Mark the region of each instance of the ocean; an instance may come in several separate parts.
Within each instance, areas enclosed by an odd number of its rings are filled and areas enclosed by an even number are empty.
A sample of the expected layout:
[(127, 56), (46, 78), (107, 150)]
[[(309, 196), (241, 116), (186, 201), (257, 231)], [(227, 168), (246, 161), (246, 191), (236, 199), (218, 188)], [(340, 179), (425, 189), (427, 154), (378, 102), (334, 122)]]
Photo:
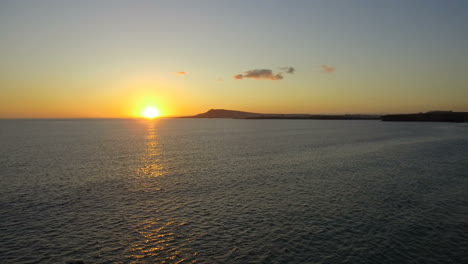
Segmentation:
[(468, 263), (468, 124), (364, 121), (191, 119), (162, 119), (153, 120), (115, 119), (0, 120), (0, 263), (318, 263)]

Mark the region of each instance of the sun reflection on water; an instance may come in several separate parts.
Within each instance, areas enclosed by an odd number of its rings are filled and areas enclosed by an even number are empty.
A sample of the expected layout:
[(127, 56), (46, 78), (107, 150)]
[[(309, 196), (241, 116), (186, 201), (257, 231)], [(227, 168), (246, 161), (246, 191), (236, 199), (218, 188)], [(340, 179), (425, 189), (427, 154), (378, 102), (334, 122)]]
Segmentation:
[(145, 154), (143, 158), (143, 164), (141, 168), (139, 168), (138, 175), (145, 177), (158, 177), (164, 175), (163, 171), (164, 167), (161, 164), (159, 146), (158, 148), (157, 125), (158, 121), (154, 120), (148, 120), (148, 126), (146, 135), (145, 139), (146, 141), (146, 145)]
[(143, 239), (131, 246), (130, 250), (131, 254), (129, 257), (135, 261), (131, 263), (147, 263), (142, 260), (155, 260), (159, 263), (197, 263), (196, 257), (199, 254), (195, 253), (190, 253), (185, 249), (183, 247), (177, 246), (180, 242), (181, 237), (177, 235), (176, 231), (187, 224), (184, 222), (179, 223), (172, 221), (165, 223), (159, 219), (153, 219), (142, 222), (136, 229)]
[(172, 207), (171, 200), (158, 200), (159, 197), (167, 195), (161, 187), (160, 177), (166, 174), (160, 146), (160, 139), (158, 133), (158, 129), (160, 124), (160, 120), (146, 120), (145, 148), (141, 160), (141, 164), (137, 170), (136, 188), (135, 191), (141, 193), (145, 193), (145, 204), (144, 213), (147, 219), (140, 221), (134, 226), (134, 230), (137, 235), (128, 248), (127, 257), (133, 264), (142, 263), (197, 263), (197, 253), (193, 253), (191, 249), (183, 245), (187, 238), (182, 235), (188, 232), (186, 225), (188, 223), (179, 220), (165, 219), (160, 219), (160, 211), (164, 211), (164, 208)]

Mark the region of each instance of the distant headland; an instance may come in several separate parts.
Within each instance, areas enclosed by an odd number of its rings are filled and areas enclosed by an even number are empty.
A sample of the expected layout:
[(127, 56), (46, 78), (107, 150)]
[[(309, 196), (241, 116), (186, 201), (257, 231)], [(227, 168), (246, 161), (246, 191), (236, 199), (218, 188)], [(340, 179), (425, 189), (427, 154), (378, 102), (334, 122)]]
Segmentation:
[(411, 122), (411, 121), (426, 122), (468, 122), (468, 112), (464, 112), (442, 111), (433, 111), (424, 113), (406, 114), (384, 115), (381, 117), (382, 121), (399, 121), (404, 122), (402, 121)]
[(381, 115), (324, 115), (302, 114), (272, 114), (256, 113), (240, 111), (229, 110), (223, 109), (212, 109), (206, 112), (192, 116), (181, 117), (184, 118), (221, 118), (244, 119), (307, 119), (330, 120), (379, 120)]
[(300, 119), (323, 120), (371, 120), (394, 121), (435, 122), (468, 122), (468, 112), (437, 111), (433, 111), (425, 113), (407, 114), (383, 115), (355, 114), (329, 115), (305, 114), (271, 114), (257, 113), (241, 111), (221, 109), (210, 109), (209, 111), (192, 116), (184, 116), (178, 118), (220, 118), (243, 119)]

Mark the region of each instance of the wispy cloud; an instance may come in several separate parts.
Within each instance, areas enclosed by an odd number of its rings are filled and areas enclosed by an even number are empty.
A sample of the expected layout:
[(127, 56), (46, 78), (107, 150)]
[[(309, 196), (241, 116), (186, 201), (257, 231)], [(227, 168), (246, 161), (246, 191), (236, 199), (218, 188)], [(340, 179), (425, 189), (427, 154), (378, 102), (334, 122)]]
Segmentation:
[(179, 75), (186, 75), (189, 73), (185, 72), (181, 71), (182, 72), (174, 72), (174, 74)]
[(269, 69), (255, 69), (253, 70), (249, 70), (242, 74), (238, 74), (233, 77), (234, 79), (239, 80), (246, 78), (248, 78), (260, 80), (280, 80), (284, 78), (282, 74), (283, 73), (279, 73), (275, 74)]
[(295, 68), (291, 67), (281, 67), (280, 69), (284, 71), (285, 73), (292, 74), (295, 72)]
[(321, 65), (320, 67), (322, 68), (322, 72), (325, 73), (333, 73), (335, 71), (335, 67), (330, 66), (326, 65)]

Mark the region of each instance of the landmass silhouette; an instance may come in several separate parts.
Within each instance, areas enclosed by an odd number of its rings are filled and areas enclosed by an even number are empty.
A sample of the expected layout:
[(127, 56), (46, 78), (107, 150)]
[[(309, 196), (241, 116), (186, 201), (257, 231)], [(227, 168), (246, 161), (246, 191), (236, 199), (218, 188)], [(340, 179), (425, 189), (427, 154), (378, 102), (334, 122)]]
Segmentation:
[(257, 113), (233, 110), (221, 109), (210, 109), (209, 111), (191, 116), (184, 116), (178, 118), (219, 118), (242, 119), (302, 119), (325, 120), (371, 120), (394, 121), (437, 122), (468, 122), (468, 112), (438, 111), (432, 111), (424, 113), (406, 114), (377, 115), (367, 114), (347, 114), (335, 115), (313, 114), (273, 114)]
[(424, 113), (406, 114), (384, 115), (381, 117), (382, 121), (409, 121), (430, 122), (468, 122), (468, 112), (463, 112), (441, 111), (431, 111)]

